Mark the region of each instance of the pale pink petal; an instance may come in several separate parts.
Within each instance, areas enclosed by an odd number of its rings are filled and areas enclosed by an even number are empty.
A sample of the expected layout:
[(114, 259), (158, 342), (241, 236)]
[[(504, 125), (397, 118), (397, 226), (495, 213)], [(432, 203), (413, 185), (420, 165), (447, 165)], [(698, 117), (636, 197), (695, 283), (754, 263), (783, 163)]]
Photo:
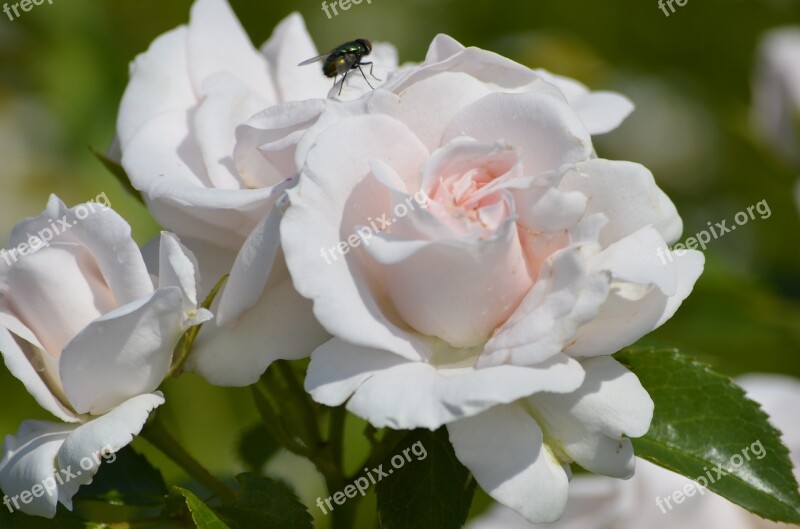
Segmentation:
[(252, 232), (238, 254), (223, 291), (217, 311), (217, 322), (219, 326), (225, 326), (235, 322), (243, 313), (256, 305), (262, 296), (280, 247), (280, 223), (282, 214), (277, 207), (273, 207)]
[(319, 65), (298, 67), (298, 64), (319, 54), (306, 28), (305, 23), (301, 14), (294, 12), (282, 20), (275, 28), (271, 36), (261, 49), (268, 62), (271, 75), (276, 83), (278, 101), (300, 101), (317, 98), (324, 98), (330, 88), (330, 82), (321, 73)]
[(608, 296), (610, 277), (603, 273), (588, 273), (579, 252), (574, 250), (560, 253), (545, 265), (536, 283), (512, 316), (487, 343), (479, 362), (479, 366), (499, 365), (505, 363), (520, 365), (532, 365), (558, 354), (574, 337), (579, 327), (593, 319)]
[(519, 149), (525, 175), (531, 176), (548, 171), (559, 169), (562, 165), (586, 160), (591, 155), (592, 149), (591, 139), (583, 124), (566, 103), (550, 96), (536, 93), (521, 93), (517, 94), (495, 93), (482, 98), (461, 110), (453, 119), (443, 136), (443, 142), (447, 142), (456, 137), (467, 136), (483, 141), (493, 142), (502, 140)]
[(459, 347), (469, 347), (483, 343), (495, 328), (506, 320), (516, 308), (532, 284), (526, 266), (515, 223), (509, 221), (490, 239), (478, 242), (468, 241), (432, 241), (417, 245), (413, 251), (407, 251), (406, 246), (413, 243), (377, 235), (367, 248), (368, 253), (385, 269), (384, 285), (403, 320), (422, 334), (439, 337), (451, 345)]
[(266, 104), (274, 104), (278, 102), (276, 90), (265, 59), (251, 43), (244, 29), (226, 0), (196, 0), (191, 10), (191, 18), (188, 35), (188, 57), (189, 69), (193, 85), (197, 93), (202, 93), (203, 84), (208, 77), (218, 72), (228, 71), (244, 83), (248, 90), (265, 99)]
[(604, 213), (610, 221), (601, 234), (601, 245), (606, 246), (648, 225), (653, 225), (661, 234), (669, 245), (674, 243), (682, 232), (682, 221), (670, 199), (658, 188), (651, 172), (637, 163), (592, 159), (575, 167), (564, 175), (559, 188), (564, 191), (579, 191), (589, 199), (586, 214)]
[(356, 228), (390, 212), (390, 195), (376, 179), (370, 178), (369, 159), (380, 159), (391, 165), (398, 175), (415, 175), (429, 154), (404, 124), (385, 116), (363, 116), (344, 119), (323, 131), (317, 138), (315, 146), (309, 151), (305, 169), (297, 186), (288, 192), (292, 204), (284, 216), (281, 227), (282, 245), (296, 287), (300, 294), (314, 301), (314, 313), (322, 325), (332, 334), (358, 345), (386, 348), (409, 358), (420, 358), (414, 335), (392, 322), (385, 312), (386, 308), (371, 279), (366, 274), (369, 264), (358, 258), (361, 248), (348, 249), (346, 254), (337, 252), (337, 246), (355, 233)]
[(61, 356), (60, 371), (64, 389), (77, 413), (99, 415), (106, 413), (128, 399), (141, 394), (151, 392), (160, 386), (170, 368), (173, 352), (181, 336), (187, 329), (183, 309), (183, 297), (179, 288), (172, 287), (156, 290), (151, 296), (121, 307), (92, 322), (68, 344)]
[(123, 96), (117, 119), (117, 130), (120, 148), (125, 148), (142, 125), (155, 116), (164, 113), (186, 114), (198, 101), (189, 77), (186, 40), (188, 32), (184, 25), (156, 38), (146, 52), (136, 57), (130, 68), (130, 80)]

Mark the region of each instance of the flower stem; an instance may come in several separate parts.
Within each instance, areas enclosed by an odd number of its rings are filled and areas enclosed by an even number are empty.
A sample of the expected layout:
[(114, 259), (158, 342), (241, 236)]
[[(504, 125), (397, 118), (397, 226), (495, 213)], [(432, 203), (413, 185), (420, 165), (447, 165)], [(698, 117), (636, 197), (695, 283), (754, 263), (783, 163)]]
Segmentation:
[[(180, 340), (173, 355), (174, 360), (167, 377), (177, 376), (181, 374), (183, 366), (189, 355), (193, 344), (200, 331), (202, 324), (194, 326), (187, 330)], [(202, 305), (202, 308), (209, 309), (220, 290), (227, 280), (230, 274), (225, 274), (217, 283), (208, 294)]]
[(191, 456), (181, 445), (166, 429), (157, 418), (146, 426), (142, 433), (142, 436), (181, 467), (191, 476), (226, 503), (233, 503), (237, 498), (233, 491), (214, 476)]

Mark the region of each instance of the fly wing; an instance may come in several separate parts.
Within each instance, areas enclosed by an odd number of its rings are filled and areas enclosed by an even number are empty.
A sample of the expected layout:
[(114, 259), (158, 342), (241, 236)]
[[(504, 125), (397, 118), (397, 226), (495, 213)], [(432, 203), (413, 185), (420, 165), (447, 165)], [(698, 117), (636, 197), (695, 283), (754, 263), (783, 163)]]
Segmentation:
[(298, 66), (308, 65), (309, 64), (321, 61), (328, 57), (331, 53), (326, 53), (306, 60), (298, 64)]

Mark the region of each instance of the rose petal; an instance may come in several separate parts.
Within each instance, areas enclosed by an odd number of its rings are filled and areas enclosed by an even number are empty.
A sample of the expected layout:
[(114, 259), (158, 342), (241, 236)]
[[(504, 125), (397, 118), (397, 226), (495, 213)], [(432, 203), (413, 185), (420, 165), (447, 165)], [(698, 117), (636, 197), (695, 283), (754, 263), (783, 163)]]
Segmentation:
[(292, 204), (285, 214), (281, 226), (282, 246), (286, 255), (286, 260), (299, 293), (314, 301), (314, 313), (322, 325), (332, 334), (359, 345), (386, 348), (409, 358), (420, 359), (414, 335), (391, 322), (372, 286), (354, 252), (344, 255), (336, 253), (326, 259), (326, 250), (335, 249), (339, 243), (355, 233), (356, 227), (387, 213), (390, 206), (388, 193), (375, 179), (366, 178), (370, 171), (369, 159), (382, 159), (393, 167), (398, 175), (415, 175), (429, 154), (404, 124), (385, 116), (362, 116), (343, 119), (320, 134), (308, 156), (305, 169), (297, 186), (288, 192)]
[(569, 104), (580, 117), (592, 135), (598, 135), (607, 133), (617, 128), (634, 109), (633, 103), (625, 96), (612, 92), (590, 92), (586, 86), (572, 79), (554, 74), (538, 68), (535, 72), (542, 78), (558, 87), (564, 94)]
[(280, 247), (280, 223), (282, 214), (277, 207), (273, 207), (252, 232), (237, 256), (221, 297), (219, 307), (217, 311), (218, 325), (223, 326), (229, 325), (239, 318), (245, 311), (254, 307), (262, 296)]
[(547, 95), (535, 93), (522, 93), (516, 94), (497, 93), (489, 95), (466, 107), (455, 116), (443, 136), (443, 142), (448, 142), (458, 136), (468, 136), (484, 142), (501, 140), (521, 149), (520, 156), (525, 174), (530, 176), (559, 168), (565, 164), (586, 160), (591, 155), (592, 149), (591, 139), (582, 122), (567, 104)]
[(74, 243), (84, 246), (92, 255), (107, 284), (111, 289), (118, 304), (128, 303), (152, 292), (153, 285), (140, 251), (132, 237), (130, 225), (115, 211), (98, 203), (81, 204), (68, 210), (64, 204), (57, 196), (51, 194), (45, 211), (38, 216), (19, 223), (12, 232), (11, 242), (14, 246), (27, 241), (30, 236), (39, 234), (41, 230), (48, 229), (54, 234), (53, 243)]
[(560, 517), (566, 505), (568, 494), (568, 476), (558, 460), (543, 443), (542, 432), (535, 420), (518, 405), (497, 406), (477, 416), (448, 424), (448, 431), (457, 457), (473, 474), (479, 485), (494, 499), (516, 511), (529, 521), (535, 523), (553, 522)]
[(187, 327), (201, 324), (213, 318), (213, 314), (206, 309), (198, 306), (197, 286), (199, 282), (198, 271), (199, 267), (195, 257), (174, 235), (167, 232), (162, 232), (161, 243), (161, 258), (159, 278), (159, 288), (177, 287), (181, 290), (183, 301), (184, 321), (183, 326)]
[(601, 233), (601, 245), (606, 246), (648, 225), (653, 225), (661, 234), (668, 244), (675, 243), (682, 231), (682, 222), (673, 203), (656, 185), (652, 173), (644, 167), (636, 163), (596, 159), (592, 159), (575, 167), (564, 175), (559, 188), (564, 191), (578, 191), (589, 198), (586, 215), (601, 212), (609, 218), (609, 223)]
[(482, 369), (469, 367), (437, 368), (427, 363), (410, 361), (383, 350), (359, 347), (335, 338), (320, 347), (313, 353), (306, 380), (306, 388), (315, 400), (329, 406), (337, 406), (347, 401), (347, 409), (376, 426), (403, 429), (424, 428), (435, 429), (444, 424), (480, 413), (495, 405), (508, 403), (537, 392), (568, 392), (578, 387), (584, 376), (578, 364), (562, 354), (535, 366), (521, 367), (506, 365)]
[(268, 41), (262, 46), (261, 50), (268, 62), (271, 76), (275, 81), (277, 90), (277, 96), (280, 101), (300, 101), (317, 98), (324, 98), (330, 87), (330, 83), (321, 73), (319, 68), (309, 67), (298, 68), (298, 64), (310, 58), (317, 56), (318, 52), (306, 28), (302, 15), (296, 12), (286, 17), (277, 25)]
[[(320, 115), (329, 105), (327, 101), (316, 99), (312, 100), (285, 103), (270, 107), (256, 114), (236, 129), (237, 142), (234, 151), (234, 161), (239, 173), (244, 181), (258, 183), (265, 187), (274, 185), (285, 179), (294, 177), (298, 171), (295, 161), (297, 146), (307, 129), (316, 122)], [(259, 147), (280, 142), (280, 150), (274, 145), (268, 150), (262, 151)]]
[(666, 244), (660, 233), (653, 226), (646, 226), (618, 241), (613, 243), (598, 254), (588, 259), (587, 264), (588, 268), (593, 271), (609, 271), (615, 281), (635, 283), (639, 285), (656, 285), (667, 297), (676, 294), (678, 280), (677, 261), (667, 259), (668, 255), (662, 254), (660, 258), (658, 250), (666, 248)]
[(452, 120), (463, 108), (492, 92), (487, 85), (464, 73), (444, 72), (438, 75), (420, 81), (411, 85), (399, 95), (383, 90), (376, 91), (368, 101), (370, 112), (390, 115), (407, 124), (427, 148), (432, 151), (443, 145), (442, 136)]
[(9, 271), (5, 278), (4, 296), (7, 301), (7, 305), (26, 327), (31, 330), (52, 358), (58, 359), (67, 343), (90, 322), (116, 307), (114, 296), (105, 282), (90, 253), (84, 248), (75, 244), (58, 244), (24, 257)]
[(60, 468), (66, 469), (71, 467), (76, 473), (76, 477), (66, 482), (59, 489), (59, 499), (68, 509), (72, 510), (72, 499), (82, 485), (91, 483), (104, 459), (111, 463), (117, 452), (128, 445), (141, 431), (149, 417), (150, 412), (166, 402), (161, 392), (156, 392), (136, 396), (122, 403), (104, 415), (88, 422), (74, 430), (64, 441), (58, 452), (57, 459)]
[(199, 151), (195, 143), (187, 140), (190, 135), (186, 122), (186, 117), (164, 114), (153, 119), (141, 128), (124, 151), (122, 163), (135, 187), (142, 191), (151, 213), (161, 225), (178, 235), (211, 242), (224, 248), (239, 248), (252, 229), (266, 213), (272, 197), (272, 189), (210, 189), (210, 182)]
[(570, 458), (589, 471), (614, 477), (626, 479), (632, 477), (634, 470), (634, 455), (630, 440), (622, 436), (639, 437), (647, 434), (653, 414), (654, 404), (636, 376), (610, 357), (598, 357), (581, 362), (587, 374), (583, 384), (577, 391), (567, 394), (540, 394), (530, 397), (527, 401), (536, 411), (542, 428)]
[(278, 100), (274, 85), (265, 59), (254, 47), (230, 6), (225, 0), (196, 0), (191, 10), (191, 18), (188, 35), (188, 58), (190, 75), (196, 93), (203, 93), (203, 84), (207, 78), (218, 72), (229, 72), (239, 79), (250, 91), (264, 99), (267, 105), (276, 104)]
[(121, 102), (117, 120), (117, 130), (120, 146), (124, 149), (140, 127), (153, 117), (163, 113), (186, 114), (198, 101), (189, 78), (187, 58), (187, 39), (188, 31), (185, 25), (157, 37), (146, 52), (136, 57), (130, 68), (130, 79)]
[(565, 349), (566, 353), (575, 356), (589, 356), (610, 355), (631, 344), (667, 321), (691, 292), (693, 287), (703, 270), (704, 256), (700, 252), (688, 250), (683, 256), (670, 254), (677, 264), (677, 288), (674, 296), (668, 297), (656, 288), (650, 289), (644, 297), (631, 299), (625, 295), (624, 286), (613, 286), (612, 291), (596, 318), (579, 329), (575, 340)]
[(603, 273), (588, 273), (578, 250), (562, 252), (545, 266), (534, 286), (511, 317), (488, 342), (478, 364), (480, 367), (510, 363), (516, 365), (531, 365), (559, 354), (575, 335), (580, 326), (592, 320), (597, 314), (608, 295), (610, 277)]
[(180, 337), (186, 329), (183, 310), (183, 296), (177, 287), (156, 290), (152, 295), (112, 311), (91, 323), (67, 345), (61, 357), (60, 372), (65, 391), (71, 403), (78, 413), (104, 414), (134, 396), (154, 391), (162, 382), (169, 370), (174, 349)]
[(268, 288), (255, 306), (241, 315), (232, 327), (219, 327), (214, 320), (204, 326), (185, 365), (187, 371), (199, 374), (214, 385), (243, 387), (255, 383), (274, 360), (282, 359), (293, 360), (307, 357), (319, 345), (330, 337), (314, 319), (310, 302), (297, 294), (289, 280), (273, 288)]
[[(51, 518), (55, 517), (58, 502), (57, 485), (54, 474), (60, 470), (54, 467), (57, 455), (64, 441), (74, 430), (77, 426), (29, 420), (22, 423), (17, 433), (6, 437), (3, 446), (3, 458), (0, 464), (0, 488), (11, 501), (5, 506), (12, 510), (18, 507), (20, 511), (30, 515)], [(26, 491), (30, 492), (35, 485), (48, 486), (47, 491), (39, 497), (32, 497), (27, 505), (18, 496)]]
[(193, 117), (193, 132), (212, 186), (219, 189), (240, 189), (244, 187), (261, 187), (252, 182), (243, 181), (234, 166), (232, 155), (236, 141), (235, 129), (257, 112), (266, 106), (265, 100), (250, 92), (241, 81), (227, 72), (221, 72), (208, 77), (203, 83), (203, 93), (205, 97), (195, 111)]
[(0, 353), (3, 357), (6, 366), (13, 376), (22, 382), (26, 389), (34, 398), (38, 404), (58, 418), (66, 422), (74, 422), (78, 420), (74, 412), (67, 405), (67, 400), (61, 389), (57, 366), (53, 365), (49, 366), (40, 365), (41, 376), (28, 357), (38, 355), (38, 361), (43, 362), (47, 354), (42, 351), (37, 352), (32, 345), (24, 346), (31, 349), (28, 355), (24, 351), (4, 326), (0, 323)]
[[(532, 284), (517, 234), (516, 222), (506, 221), (492, 238), (480, 242), (447, 240), (426, 242), (404, 241), (381, 234), (376, 236), (366, 250), (379, 263), (384, 265), (385, 277), (383, 283), (402, 319), (422, 334), (439, 337), (455, 347), (470, 347), (484, 342), (493, 330), (510, 316)], [(413, 245), (413, 250), (409, 251), (408, 245)]]

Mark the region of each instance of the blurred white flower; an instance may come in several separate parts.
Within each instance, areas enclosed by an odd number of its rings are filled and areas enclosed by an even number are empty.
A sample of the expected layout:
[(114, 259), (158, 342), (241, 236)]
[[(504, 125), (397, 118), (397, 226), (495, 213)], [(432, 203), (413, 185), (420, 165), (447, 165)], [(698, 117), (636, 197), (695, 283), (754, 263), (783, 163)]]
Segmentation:
[(753, 118), (758, 132), (766, 143), (787, 163), (796, 168), (800, 167), (800, 27), (792, 26), (769, 31), (762, 39), (757, 52), (757, 61), (753, 83)]

